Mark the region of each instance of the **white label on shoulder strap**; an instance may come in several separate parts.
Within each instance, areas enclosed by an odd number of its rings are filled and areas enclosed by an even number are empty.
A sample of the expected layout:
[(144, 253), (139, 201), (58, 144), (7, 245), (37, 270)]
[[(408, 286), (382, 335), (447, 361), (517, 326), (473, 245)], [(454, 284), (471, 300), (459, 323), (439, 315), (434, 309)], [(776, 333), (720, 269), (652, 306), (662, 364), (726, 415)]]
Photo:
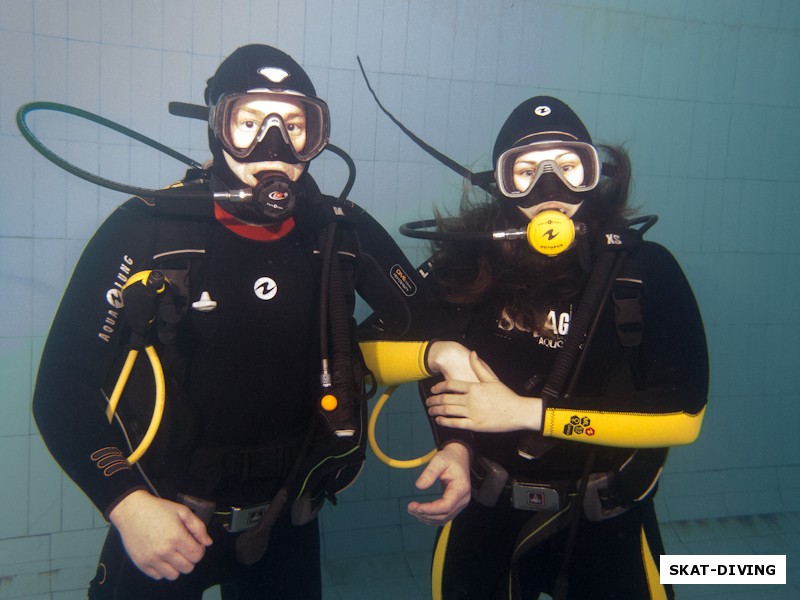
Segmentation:
[(390, 277), (402, 292), (405, 295), (409, 297), (417, 293), (417, 286), (413, 280), (405, 271), (402, 266), (396, 264), (391, 267), (390, 273)]

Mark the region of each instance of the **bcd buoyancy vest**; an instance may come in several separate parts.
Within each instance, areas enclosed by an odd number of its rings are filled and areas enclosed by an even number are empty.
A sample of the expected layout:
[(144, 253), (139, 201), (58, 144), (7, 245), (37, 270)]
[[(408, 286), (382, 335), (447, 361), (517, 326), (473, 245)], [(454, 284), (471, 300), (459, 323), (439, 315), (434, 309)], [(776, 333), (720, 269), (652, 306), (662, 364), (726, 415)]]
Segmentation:
[[(314, 518), (326, 497), (334, 502), (337, 493), (352, 483), (361, 471), (365, 456), (368, 394), (363, 383), (368, 372), (357, 343), (354, 318), (356, 266), (358, 254), (357, 233), (352, 225), (352, 204), (321, 194), (297, 221), (304, 245), (311, 256), (320, 290), (322, 355), (328, 357), (329, 377), (319, 385), (318, 409), (309, 424), (305, 438), (289, 451), (268, 449), (256, 456), (249, 449), (247, 460), (231, 460), (230, 456), (212, 462), (236, 465), (228, 475), (236, 477), (258, 477), (268, 473), (280, 473), (284, 480), (287, 506), (291, 506), (294, 522), (303, 522)], [(162, 496), (173, 497), (180, 491), (181, 473), (193, 451), (197, 428), (189, 400), (185, 397), (188, 369), (186, 354), (179, 349), (176, 330), (206, 286), (206, 265), (210, 250), (207, 245), (209, 221), (207, 216), (182, 220), (181, 225), (156, 234), (156, 252), (151, 261), (152, 269), (161, 271), (171, 283), (168, 319), (158, 318), (159, 348), (168, 382), (166, 407), (161, 427), (152, 448), (144, 460), (144, 469), (151, 472)], [(149, 406), (121, 410), (128, 433), (135, 441), (150, 418)], [(128, 405), (141, 397), (149, 397), (146, 372), (131, 379), (139, 388), (121, 405)], [(241, 471), (241, 464), (249, 464), (249, 472)], [(135, 368), (147, 369), (143, 363)]]

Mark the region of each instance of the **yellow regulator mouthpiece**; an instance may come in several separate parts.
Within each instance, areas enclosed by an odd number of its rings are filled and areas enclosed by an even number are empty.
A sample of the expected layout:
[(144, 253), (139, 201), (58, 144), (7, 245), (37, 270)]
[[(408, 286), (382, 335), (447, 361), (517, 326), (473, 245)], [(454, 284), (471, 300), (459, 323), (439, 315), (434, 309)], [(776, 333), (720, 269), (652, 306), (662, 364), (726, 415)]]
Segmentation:
[(531, 247), (542, 254), (549, 256), (556, 256), (571, 247), (575, 238), (575, 226), (571, 219), (566, 215), (556, 210), (546, 210), (537, 214), (530, 222), (527, 227), (527, 238)]

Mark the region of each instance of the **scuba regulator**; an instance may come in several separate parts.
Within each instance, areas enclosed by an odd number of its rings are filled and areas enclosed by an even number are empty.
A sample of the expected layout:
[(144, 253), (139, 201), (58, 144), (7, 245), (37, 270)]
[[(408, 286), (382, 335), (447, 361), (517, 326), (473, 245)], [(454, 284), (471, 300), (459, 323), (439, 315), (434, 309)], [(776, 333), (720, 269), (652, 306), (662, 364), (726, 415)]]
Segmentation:
[(260, 180), (253, 190), (253, 201), (267, 222), (280, 222), (290, 217), (293, 213), (297, 204), (298, 197), (301, 193), (300, 187), (286, 177), (278, 176), (269, 176)]
[(454, 232), (431, 230), (429, 229), (438, 225), (437, 220), (425, 220), (410, 222), (400, 226), (400, 231), (403, 235), (417, 239), (451, 241), (463, 241), (512, 240), (525, 239), (534, 250), (547, 256), (556, 256), (573, 247), (577, 237), (585, 234), (587, 229), (585, 224), (574, 221), (559, 210), (549, 209), (536, 214), (526, 227), (492, 232)]

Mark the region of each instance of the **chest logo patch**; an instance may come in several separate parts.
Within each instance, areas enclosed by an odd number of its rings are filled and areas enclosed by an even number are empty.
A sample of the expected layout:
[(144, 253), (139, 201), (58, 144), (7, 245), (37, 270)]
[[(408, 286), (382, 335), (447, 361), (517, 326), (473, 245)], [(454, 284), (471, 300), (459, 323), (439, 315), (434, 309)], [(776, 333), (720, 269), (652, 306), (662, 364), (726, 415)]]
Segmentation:
[(272, 278), (266, 277), (260, 277), (255, 281), (253, 289), (255, 294), (259, 299), (267, 301), (276, 297), (278, 290), (277, 283)]

